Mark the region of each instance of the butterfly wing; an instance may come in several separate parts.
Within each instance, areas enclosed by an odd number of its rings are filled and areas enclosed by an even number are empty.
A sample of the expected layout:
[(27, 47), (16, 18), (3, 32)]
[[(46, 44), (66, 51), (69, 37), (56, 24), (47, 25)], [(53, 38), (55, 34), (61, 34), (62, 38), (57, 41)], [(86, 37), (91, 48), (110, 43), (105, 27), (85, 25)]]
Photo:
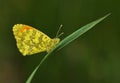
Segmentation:
[(40, 52), (42, 52), (47, 51), (47, 47), (46, 49), (48, 42), (52, 41), (51, 40), (51, 38), (47, 36), (47, 35), (40, 31), (30, 26), (25, 25), (21, 24), (18, 24), (13, 26), (13, 31), (17, 44), (17, 46), (19, 50), (24, 56), (34, 54)]

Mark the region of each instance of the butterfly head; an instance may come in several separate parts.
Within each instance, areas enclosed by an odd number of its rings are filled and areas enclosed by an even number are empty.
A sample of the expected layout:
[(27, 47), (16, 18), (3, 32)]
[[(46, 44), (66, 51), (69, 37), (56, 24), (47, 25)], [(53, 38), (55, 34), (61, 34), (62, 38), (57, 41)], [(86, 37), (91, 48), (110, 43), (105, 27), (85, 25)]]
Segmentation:
[(59, 43), (60, 41), (60, 39), (58, 38), (54, 38), (52, 39), (55, 45)]
[(57, 44), (61, 41), (60, 40), (59, 38), (55, 38), (51, 39), (51, 40), (47, 45), (47, 52), (51, 51), (56, 45)]

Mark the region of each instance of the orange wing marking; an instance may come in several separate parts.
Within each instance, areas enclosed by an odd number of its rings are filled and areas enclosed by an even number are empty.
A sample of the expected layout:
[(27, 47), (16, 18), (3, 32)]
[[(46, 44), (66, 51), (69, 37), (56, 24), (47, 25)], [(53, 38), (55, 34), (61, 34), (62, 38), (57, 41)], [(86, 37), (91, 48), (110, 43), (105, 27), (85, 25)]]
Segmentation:
[(28, 26), (24, 26), (18, 31), (22, 32), (26, 30), (33, 29), (32, 27)]

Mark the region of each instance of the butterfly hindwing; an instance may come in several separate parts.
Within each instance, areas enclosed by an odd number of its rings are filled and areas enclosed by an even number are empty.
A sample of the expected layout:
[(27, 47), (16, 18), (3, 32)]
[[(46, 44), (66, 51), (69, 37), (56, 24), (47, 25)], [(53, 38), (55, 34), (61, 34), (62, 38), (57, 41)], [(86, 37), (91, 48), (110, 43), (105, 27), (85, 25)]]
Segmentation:
[(34, 54), (39, 52), (43, 52), (45, 51), (49, 52), (60, 40), (61, 39), (57, 38), (52, 39), (42, 32), (30, 26), (21, 24), (17, 24), (13, 26), (13, 33), (15, 37), (17, 44), (17, 46), (19, 50), (24, 56)]

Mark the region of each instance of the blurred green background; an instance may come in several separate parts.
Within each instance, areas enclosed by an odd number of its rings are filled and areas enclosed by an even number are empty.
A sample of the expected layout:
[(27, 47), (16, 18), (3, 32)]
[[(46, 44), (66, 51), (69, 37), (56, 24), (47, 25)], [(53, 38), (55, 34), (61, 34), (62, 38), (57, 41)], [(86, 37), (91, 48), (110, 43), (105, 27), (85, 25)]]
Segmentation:
[(65, 47), (61, 50), (56, 52), (49, 57), (44, 63), (38, 71), (31, 83), (120, 83), (120, 23), (120, 0), (0, 0), (0, 83), (24, 83), (25, 81), (34, 69), (39, 63), (46, 53), (35, 54), (34, 56), (29, 56), (23, 57), (16, 47), (16, 43), (13, 35), (12, 28), (14, 24), (20, 23), (30, 25), (42, 31), (48, 35), (52, 38), (54, 38), (58, 29), (61, 23), (63, 26), (62, 31), (65, 34), (61, 36), (61, 40), (76, 30), (84, 25), (101, 17), (108, 13), (112, 13), (111, 15), (99, 24), (89, 31)]

